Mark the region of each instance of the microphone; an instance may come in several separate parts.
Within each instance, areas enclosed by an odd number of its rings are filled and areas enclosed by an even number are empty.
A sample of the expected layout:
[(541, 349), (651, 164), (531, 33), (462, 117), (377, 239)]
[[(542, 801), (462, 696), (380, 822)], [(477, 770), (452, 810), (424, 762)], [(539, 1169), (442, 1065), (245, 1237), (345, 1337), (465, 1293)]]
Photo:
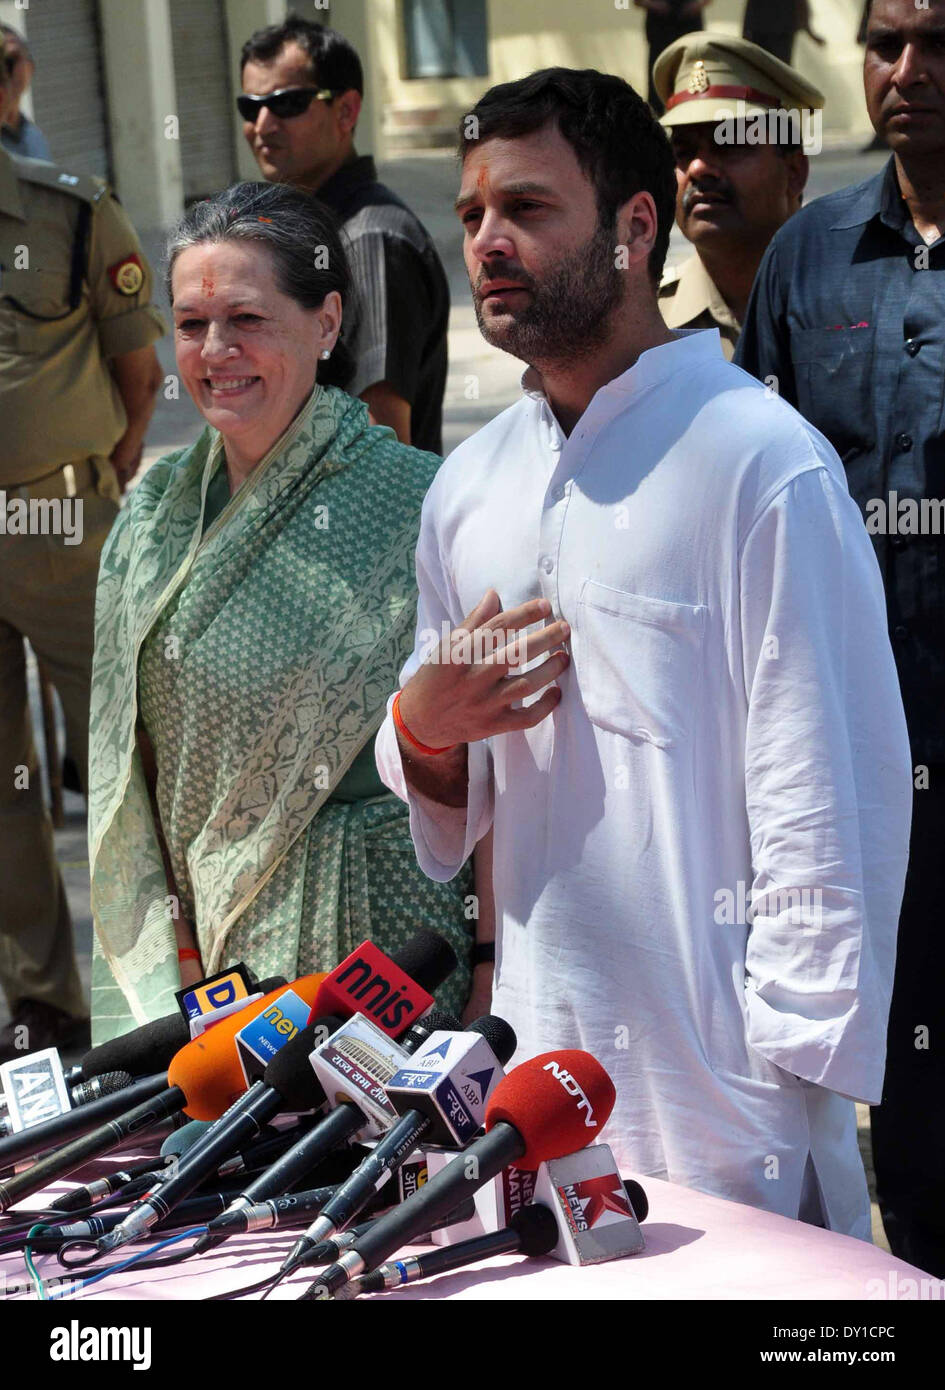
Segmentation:
[[(306, 1009), (324, 976), (312, 975), (296, 980), (290, 989), (273, 991), (240, 1012), (223, 1019), (180, 1049), (172, 1060), (163, 1094), (42, 1158), (28, 1170), (0, 1184), (0, 1212), (92, 1158), (99, 1156), (131, 1135), (140, 1133), (184, 1109), (192, 1118), (219, 1119), (231, 1101), (246, 1091), (247, 1081), (239, 1048), (240, 1035), (270, 1013), (269, 1025), (278, 1013), (280, 1023), (285, 1021), (285, 1009), (294, 1001), (294, 1007)], [(277, 1035), (281, 1044), (287, 1035), (280, 1026)]]
[[(382, 1216), (378, 1215), (364, 1222), (334, 1234), (311, 1249), (302, 1263), (309, 1264), (319, 1264), (338, 1259), (345, 1251), (351, 1248), (376, 1225)], [(465, 1223), (474, 1213), (474, 1200), (469, 1198), (447, 1215), (440, 1218), (431, 1229), (441, 1233), (455, 1225)], [(290, 1271), (283, 1268), (270, 1282), (274, 1284), (280, 1282)], [(305, 1294), (297, 1301), (305, 1301)]]
[(187, 1099), (178, 1088), (167, 1089), (166, 1078), (161, 1076), (161, 1092), (63, 1147), (46, 1154), (26, 1170), (0, 1183), (0, 1213), (5, 1212), (17, 1202), (43, 1188), (51, 1182), (136, 1135), (142, 1134), (180, 1110)]
[[(336, 1190), (334, 1184), (280, 1198), (266, 1206), (274, 1209), (267, 1211), (268, 1220), (262, 1219), (242, 1227), (243, 1232), (280, 1227), (289, 1228), (306, 1224)], [(128, 1213), (120, 1209), (106, 1211), (77, 1222), (46, 1227), (30, 1241), (38, 1251), (56, 1251), (66, 1241), (90, 1241), (114, 1231)], [(231, 1192), (207, 1192), (183, 1199), (169, 1216), (158, 1222), (148, 1234), (152, 1236), (206, 1222), (223, 1211), (231, 1200)]]
[[(69, 1088), (70, 1109), (74, 1109), (111, 1095), (128, 1087), (134, 1078), (128, 1073), (123, 1071), (107, 1073)], [(12, 1120), (8, 1115), (0, 1118), (0, 1137), (6, 1137), (15, 1133)]]
[[(166, 1069), (175, 1055), (189, 1040), (189, 1026), (178, 1012), (154, 1021), (91, 1049), (84, 1057), (79, 1070), (87, 1080), (109, 1072), (124, 1071), (141, 1080), (140, 1089), (128, 1086), (126, 1094), (116, 1093), (89, 1102), (77, 1110), (71, 1110), (19, 1133), (0, 1139), (0, 1168), (5, 1168), (60, 1144), (73, 1137), (83, 1134), (155, 1094), (154, 1075)], [(285, 983), (280, 976), (259, 984), (257, 988), (268, 994)], [(70, 1082), (77, 1079), (74, 1068), (69, 1075)]]
[(370, 1198), (404, 1162), (422, 1138), (426, 1144), (463, 1146), (482, 1127), (487, 1102), (502, 1075), (502, 1068), (518, 1047), (513, 1029), (499, 1017), (485, 1015), (461, 1033), (442, 1030), (433, 1033), (386, 1087), (388, 1097), (401, 1117), (379, 1140), (373, 1151), (342, 1186), (294, 1248), (285, 1263), (288, 1268), (293, 1268), (310, 1248), (350, 1222)]
[[(228, 1217), (226, 1235), (247, 1234), (258, 1230), (300, 1226), (308, 1222), (312, 1214), (320, 1211), (338, 1190), (338, 1184), (267, 1199), (249, 1206), (238, 1207), (224, 1214)], [(380, 1214), (398, 1203), (388, 1202), (385, 1196), (377, 1191), (366, 1209), (374, 1214)], [(452, 1219), (466, 1219), (467, 1212), (465, 1208), (462, 1215)], [(473, 1206), (469, 1202), (466, 1207), (471, 1216)], [(327, 1258), (336, 1258), (333, 1250)]]
[[(155, 1070), (167, 1068), (175, 1054), (190, 1041), (189, 1023), (178, 1010), (170, 1014), (92, 1048), (84, 1055), (80, 1064), (82, 1076), (88, 1079), (109, 1071), (124, 1070), (135, 1076), (151, 1074)], [(268, 996), (287, 985), (284, 977), (277, 975), (255, 984), (253, 991)]]
[(178, 1160), (197, 1144), (212, 1127), (214, 1122), (193, 1120), (184, 1123), (165, 1138), (160, 1149), (161, 1157)]
[[(305, 1111), (319, 1107), (325, 1100), (324, 1092), (308, 1063), (308, 1053), (319, 1038), (338, 1029), (339, 1020), (323, 1017), (299, 1032), (281, 1047), (267, 1067), (262, 1079), (251, 1086), (196, 1143), (179, 1161), (172, 1176), (165, 1179), (132, 1209), (118, 1227), (97, 1242), (97, 1249), (103, 1253), (142, 1236), (159, 1221), (163, 1219), (236, 1149), (260, 1135), (267, 1122), (282, 1109)], [(213, 1038), (215, 1029), (193, 1040), (189, 1047), (202, 1043), (205, 1037)], [(176, 1057), (169, 1078), (175, 1071)], [(225, 1027), (225, 1019), (217, 1027)]]
[[(260, 1074), (285, 1043), (305, 1025), (311, 1004), (325, 978), (324, 973), (300, 977), (287, 986), (275, 989), (239, 1012), (222, 1019), (190, 1041), (175, 1054), (168, 1069), (169, 1084), (180, 1086), (189, 1096), (184, 1112), (192, 1119), (216, 1121), (246, 1091), (256, 1073)], [(221, 1051), (229, 1044), (228, 1065), (220, 1066)]]
[[(546, 1255), (554, 1249), (559, 1237), (558, 1224), (552, 1211), (540, 1203), (525, 1207), (512, 1218), (509, 1227), (416, 1256), (410, 1256), (385, 1264), (353, 1281), (349, 1287), (355, 1289), (355, 1294), (383, 1291), (425, 1278), (453, 1271), (485, 1258), (518, 1252), (532, 1259)], [(308, 1290), (300, 1301), (311, 1299)]]
[(49, 1209), (66, 1213), (71, 1213), (92, 1205), (103, 1198), (113, 1195), (138, 1178), (147, 1175), (154, 1178), (155, 1159), (150, 1158), (128, 1168), (116, 1171), (107, 1177), (94, 1180), (88, 1184), (72, 1189), (51, 1202)]
[(548, 1052), (520, 1065), (500, 1081), (487, 1106), (485, 1135), (471, 1144), (460, 1157), (449, 1164), (403, 1205), (379, 1220), (369, 1233), (322, 1275), (311, 1291), (311, 1299), (330, 1299), (353, 1277), (371, 1269), (423, 1232), (511, 1163), (534, 1170), (542, 1163), (574, 1152), (598, 1137), (612, 1111), (616, 1096), (614, 1085), (604, 1068), (588, 1053), (578, 1050)]
[(346, 1019), (357, 1013), (363, 1014), (381, 1031), (392, 1037), (400, 1036), (414, 1022), (420, 1019), (434, 1004), (432, 992), (450, 976), (457, 964), (455, 953), (447, 941), (437, 933), (420, 930), (392, 956), (387, 955), (371, 942), (365, 941), (333, 970), (323, 983), (313, 1006), (313, 1015), (330, 1013)]
[[(220, 1180), (232, 1176), (243, 1182), (243, 1175), (267, 1168), (311, 1128), (311, 1116), (305, 1116), (301, 1122), (280, 1130), (273, 1129), (271, 1136), (250, 1143), (238, 1153), (220, 1164), (214, 1176)], [(124, 1187), (123, 1196), (130, 1201), (147, 1193), (170, 1174), (169, 1170), (181, 1153), (186, 1153), (193, 1145), (187, 1141), (179, 1152), (171, 1142), (179, 1135), (185, 1134), (190, 1126), (186, 1125), (168, 1137), (162, 1146), (161, 1153), (165, 1160), (163, 1165), (152, 1159), (141, 1165), (139, 1174), (120, 1186)], [(200, 1133), (206, 1133), (211, 1126), (202, 1122), (191, 1122), (199, 1127)], [(65, 1209), (72, 1210), (83, 1203), (78, 1203)]]
[(153, 1076), (140, 1077), (124, 1089), (88, 1102), (76, 1109), (66, 1111), (54, 1119), (0, 1139), (0, 1165), (6, 1168), (53, 1148), (71, 1138), (85, 1133), (136, 1104), (150, 1098), (166, 1087), (166, 1075), (161, 1073)]
[[(336, 1107), (265, 1173), (253, 1183), (233, 1202), (233, 1209), (254, 1204), (287, 1191), (331, 1151), (363, 1130), (376, 1134), (382, 1133), (397, 1116), (384, 1094), (384, 1085), (397, 1071), (400, 1065), (438, 1029), (458, 1022), (451, 1016), (433, 1011), (424, 1019), (410, 1028), (401, 1046), (359, 1015), (348, 1021), (320, 1048), (311, 1054), (310, 1061), (331, 1104)], [(213, 1221), (197, 1243), (194, 1254), (221, 1243), (231, 1232), (230, 1212)]]

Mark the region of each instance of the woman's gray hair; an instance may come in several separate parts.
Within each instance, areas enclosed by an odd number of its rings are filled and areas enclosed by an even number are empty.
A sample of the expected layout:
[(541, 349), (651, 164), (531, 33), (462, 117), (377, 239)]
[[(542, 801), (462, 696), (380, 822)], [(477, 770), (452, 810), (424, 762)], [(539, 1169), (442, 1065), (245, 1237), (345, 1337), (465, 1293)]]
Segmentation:
[[(342, 232), (332, 212), (312, 196), (283, 184), (242, 182), (192, 206), (169, 234), (165, 248), (165, 285), (169, 301), (173, 304), (172, 277), (175, 262), (183, 251), (202, 244), (250, 240), (265, 245), (271, 254), (279, 289), (306, 310), (320, 308), (328, 294), (337, 290), (345, 308), (351, 299), (351, 277)], [(318, 380), (323, 384), (344, 387), (354, 376), (354, 362), (340, 337), (328, 361), (319, 363)]]

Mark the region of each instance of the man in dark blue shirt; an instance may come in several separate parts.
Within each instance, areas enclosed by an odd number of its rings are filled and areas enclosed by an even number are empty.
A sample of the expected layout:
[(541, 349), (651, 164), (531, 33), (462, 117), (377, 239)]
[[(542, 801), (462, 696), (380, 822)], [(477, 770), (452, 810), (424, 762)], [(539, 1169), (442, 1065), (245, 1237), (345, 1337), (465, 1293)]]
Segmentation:
[(844, 462), (851, 493), (861, 506), (885, 580), (891, 639), (897, 662), (915, 762), (915, 793), (909, 869), (901, 916), (883, 1103), (872, 1114), (874, 1159), (883, 1220), (894, 1253), (939, 1276), (945, 1275), (945, 932), (941, 918), (945, 883), (945, 229), (945, 0), (931, 0), (927, 10), (908, 0), (873, 0), (868, 26), (864, 78), (870, 119), (893, 153), (883, 172), (862, 184), (822, 198), (796, 214), (775, 237), (759, 269), (735, 360), (791, 402), (831, 441)]

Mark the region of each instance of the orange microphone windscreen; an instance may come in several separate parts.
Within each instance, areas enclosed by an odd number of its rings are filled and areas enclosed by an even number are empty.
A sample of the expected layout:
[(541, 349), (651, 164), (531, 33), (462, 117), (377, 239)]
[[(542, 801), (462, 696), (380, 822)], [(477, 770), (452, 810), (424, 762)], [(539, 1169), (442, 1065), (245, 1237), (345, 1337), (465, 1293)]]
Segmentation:
[(500, 1120), (510, 1124), (520, 1133), (526, 1144), (525, 1153), (514, 1162), (518, 1168), (534, 1170), (544, 1161), (565, 1156), (598, 1141), (616, 1100), (616, 1091), (610, 1076), (592, 1055), (582, 1050), (562, 1049), (540, 1055), (517, 1066), (498, 1083), (488, 1102), (485, 1126), (488, 1132)]
[(168, 1071), (168, 1085), (180, 1087), (187, 1098), (185, 1113), (192, 1119), (210, 1121), (218, 1119), (247, 1088), (235, 1039), (240, 1030), (290, 990), (307, 1005), (312, 1006), (326, 974), (316, 973), (298, 979), (268, 993), (262, 998), (218, 1022), (180, 1049), (171, 1061)]

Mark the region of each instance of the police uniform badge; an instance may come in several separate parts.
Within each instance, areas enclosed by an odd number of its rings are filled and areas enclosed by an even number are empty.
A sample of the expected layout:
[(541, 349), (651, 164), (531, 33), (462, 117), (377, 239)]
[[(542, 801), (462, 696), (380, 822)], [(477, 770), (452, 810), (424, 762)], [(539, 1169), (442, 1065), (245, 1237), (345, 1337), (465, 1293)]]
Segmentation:
[(108, 268), (108, 274), (116, 290), (123, 295), (130, 296), (139, 293), (144, 283), (144, 271), (139, 258), (137, 254), (132, 254)]
[(706, 91), (710, 85), (703, 60), (697, 60), (694, 65), (688, 79), (687, 87), (690, 94), (697, 95)]

